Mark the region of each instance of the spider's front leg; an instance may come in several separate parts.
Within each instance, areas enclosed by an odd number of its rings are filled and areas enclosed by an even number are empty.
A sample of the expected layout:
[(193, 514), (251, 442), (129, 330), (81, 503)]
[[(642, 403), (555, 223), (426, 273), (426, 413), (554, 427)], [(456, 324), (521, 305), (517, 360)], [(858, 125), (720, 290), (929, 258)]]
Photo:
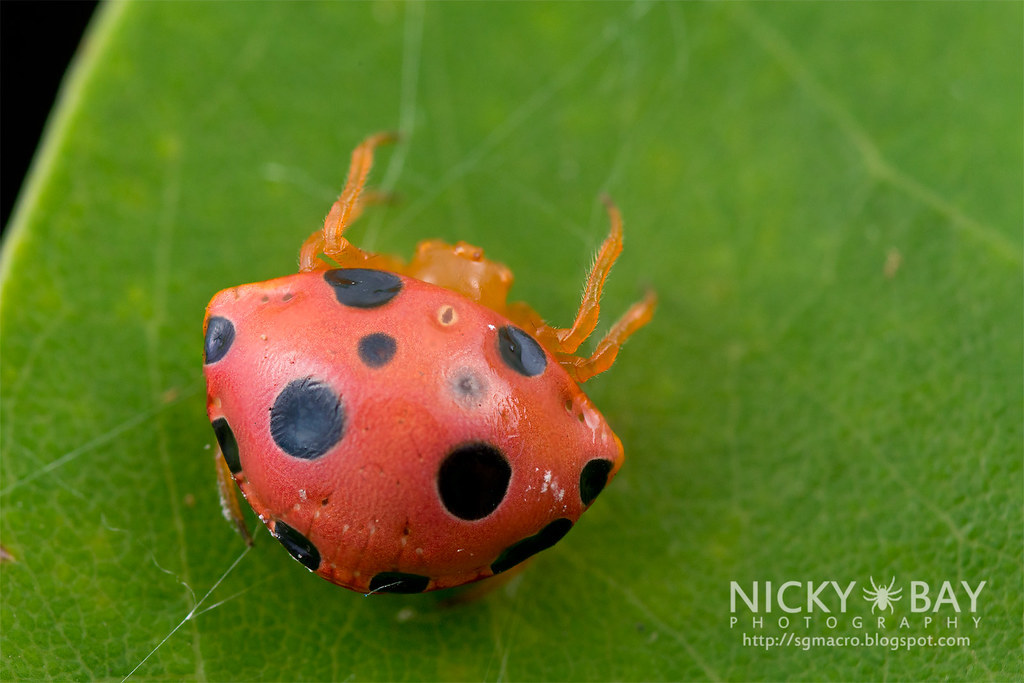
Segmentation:
[(395, 141), (398, 134), (390, 132), (382, 132), (368, 137), (353, 151), (345, 185), (339, 197), (334, 203), (325, 219), (323, 228), (311, 234), (302, 245), (300, 252), (300, 273), (329, 268), (335, 265), (343, 267), (368, 267), (384, 270), (398, 270), (402, 262), (392, 257), (365, 252), (352, 244), (343, 236), (344, 231), (361, 215), (364, 205), (364, 190), (367, 178), (373, 164), (373, 153), (377, 146)]
[(623, 234), (621, 212), (607, 196), (603, 199), (609, 215), (611, 225), (609, 233), (599, 249), (593, 265), (587, 278), (580, 306), (572, 327), (553, 330), (557, 340), (554, 350), (565, 370), (578, 382), (583, 382), (611, 367), (620, 348), (629, 337), (651, 320), (657, 303), (657, 295), (650, 289), (641, 300), (633, 304), (598, 344), (593, 354), (585, 358), (574, 355), (580, 344), (592, 334), (598, 322), (600, 307), (600, 299), (604, 284), (613, 265), (622, 251)]

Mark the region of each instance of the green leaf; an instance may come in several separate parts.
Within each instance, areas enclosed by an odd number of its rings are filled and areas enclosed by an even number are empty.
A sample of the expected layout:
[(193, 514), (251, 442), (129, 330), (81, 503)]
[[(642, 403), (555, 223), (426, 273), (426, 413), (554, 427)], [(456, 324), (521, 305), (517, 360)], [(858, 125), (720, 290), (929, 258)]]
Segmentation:
[[(1022, 356), (1022, 6), (1018, 3), (115, 3), (106, 5), (82, 48), (2, 250), (1, 542), (16, 560), (0, 563), (2, 679), (321, 680), (1013, 679), (1022, 673)], [(436, 595), (362, 597), (308, 574), (262, 531), (249, 552), (219, 515), (203, 396), (201, 330), (204, 305), (219, 288), (295, 272), (298, 245), (319, 223), (341, 186), (351, 148), (369, 132), (402, 129), (403, 141), (380, 155), (372, 184), (397, 194), (396, 205), (371, 209), (351, 235), (364, 248), (405, 254), (426, 237), (479, 244), (518, 274), (514, 294), (560, 325), (570, 322), (588, 260), (607, 230), (599, 193), (612, 195), (626, 216), (626, 246), (603, 301), (608, 322), (651, 285), (661, 295), (658, 316), (627, 345), (614, 368), (585, 387), (627, 446), (627, 465), (576, 529), (508, 585), (460, 608), (443, 607)], [(755, 637), (914, 637), (911, 647), (798, 641), (767, 650)], [(808, 607), (806, 582), (855, 583), (845, 613), (830, 586)], [(862, 591), (894, 580), (901, 597), (874, 614)], [(758, 615), (730, 588), (733, 582), (748, 596), (759, 586)], [(985, 585), (972, 612), (961, 582)], [(969, 637), (947, 648), (916, 638)], [(958, 611), (939, 591), (946, 580), (956, 589)], [(933, 611), (922, 612), (921, 583), (927, 583)]]

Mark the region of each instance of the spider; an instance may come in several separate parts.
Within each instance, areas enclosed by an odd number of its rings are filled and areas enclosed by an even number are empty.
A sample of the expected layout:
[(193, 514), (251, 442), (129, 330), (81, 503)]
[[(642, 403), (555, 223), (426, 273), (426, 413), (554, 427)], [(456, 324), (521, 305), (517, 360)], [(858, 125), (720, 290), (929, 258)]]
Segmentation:
[(863, 589), (865, 600), (873, 601), (872, 608), (872, 614), (878, 608), (884, 611), (887, 607), (892, 614), (893, 610), (893, 603), (901, 599), (902, 588), (893, 590), (895, 583), (895, 576), (892, 580), (889, 585), (880, 587), (875, 584), (873, 577), (869, 577), (873, 590)]

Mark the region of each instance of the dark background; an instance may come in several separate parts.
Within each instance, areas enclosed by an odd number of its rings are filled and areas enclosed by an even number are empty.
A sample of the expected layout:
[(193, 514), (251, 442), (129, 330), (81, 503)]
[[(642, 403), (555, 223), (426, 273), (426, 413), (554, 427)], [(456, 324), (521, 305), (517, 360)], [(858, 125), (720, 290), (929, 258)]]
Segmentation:
[(59, 86), (97, 4), (87, 0), (0, 0), (0, 210), (0, 230), (5, 229), (26, 173), (40, 141), (43, 129), (54, 103)]

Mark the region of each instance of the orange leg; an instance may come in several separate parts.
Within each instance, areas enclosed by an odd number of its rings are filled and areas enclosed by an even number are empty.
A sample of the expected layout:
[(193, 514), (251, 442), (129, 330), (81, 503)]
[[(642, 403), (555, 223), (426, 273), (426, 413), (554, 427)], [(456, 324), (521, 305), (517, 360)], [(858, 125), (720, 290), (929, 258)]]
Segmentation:
[(317, 260), (320, 254), (340, 265), (354, 265), (369, 260), (373, 255), (363, 252), (343, 237), (345, 229), (360, 216), (362, 209), (362, 193), (373, 162), (373, 152), (377, 146), (394, 141), (397, 137), (396, 133), (386, 132), (373, 135), (363, 141), (353, 152), (345, 186), (326, 218), (322, 230), (314, 233), (304, 242), (300, 251), (300, 272), (306, 272), (325, 267)]
[(232, 474), (218, 445), (215, 451), (215, 463), (217, 474), (218, 490), (224, 516), (235, 528), (249, 546), (253, 546), (253, 539), (246, 526), (244, 518), (239, 502), (237, 489)]
[(588, 359), (574, 356), (560, 362), (574, 380), (581, 383), (610, 368), (614, 361), (620, 348), (629, 337), (651, 320), (657, 303), (657, 296), (653, 290), (649, 290), (641, 300), (633, 304), (615, 324), (598, 344), (593, 354)]
[(600, 247), (587, 279), (579, 310), (573, 324), (570, 328), (556, 330), (560, 352), (572, 354), (584, 340), (590, 336), (596, 327), (599, 317), (600, 299), (604, 283), (614, 263), (622, 251), (623, 232), (621, 215), (618, 209), (607, 196), (603, 198), (611, 223), (610, 233)]
[(598, 344), (593, 354), (588, 357), (575, 356), (575, 350), (593, 333), (598, 321), (602, 289), (612, 267), (622, 250), (623, 232), (621, 214), (609, 198), (603, 197), (611, 223), (609, 234), (599, 249), (587, 278), (579, 310), (572, 326), (568, 328), (557, 328), (550, 326), (528, 305), (522, 302), (510, 303), (503, 312), (512, 321), (530, 332), (555, 356), (572, 378), (581, 383), (611, 367), (623, 343), (634, 333), (651, 320), (657, 303), (656, 294), (651, 290), (639, 301), (634, 303)]

